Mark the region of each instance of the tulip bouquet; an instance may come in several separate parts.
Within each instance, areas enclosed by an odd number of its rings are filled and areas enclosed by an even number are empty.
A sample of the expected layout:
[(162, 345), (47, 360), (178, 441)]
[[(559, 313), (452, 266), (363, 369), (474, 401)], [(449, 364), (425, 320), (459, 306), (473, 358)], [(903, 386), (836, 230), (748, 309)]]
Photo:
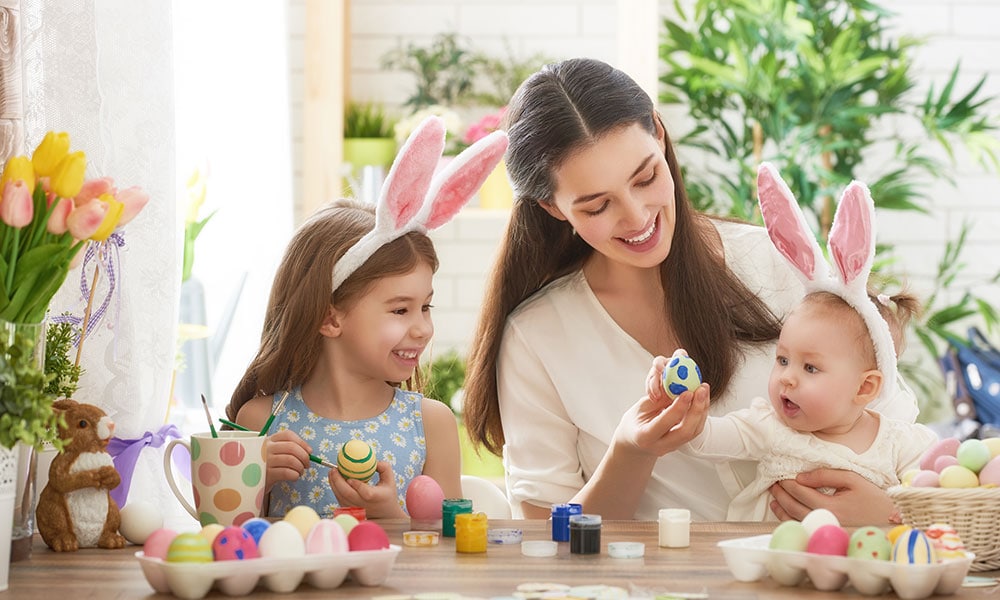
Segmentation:
[(71, 152), (69, 136), (65, 133), (48, 132), (31, 157), (15, 156), (6, 161), (0, 180), (0, 317), (14, 323), (40, 323), (44, 318), (51, 299), (66, 278), (75, 257), (88, 242), (107, 240), (114, 230), (132, 219), (148, 202), (149, 196), (136, 186), (119, 191), (108, 177), (85, 181), (86, 157), (82, 151)]

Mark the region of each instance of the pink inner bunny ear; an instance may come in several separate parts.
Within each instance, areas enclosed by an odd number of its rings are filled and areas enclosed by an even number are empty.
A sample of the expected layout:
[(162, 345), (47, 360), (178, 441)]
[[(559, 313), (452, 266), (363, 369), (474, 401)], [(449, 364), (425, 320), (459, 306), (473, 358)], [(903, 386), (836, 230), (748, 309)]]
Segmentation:
[(495, 131), (479, 141), (455, 158), (440, 175), (429, 193), (432, 202), (424, 226), (429, 230), (437, 228), (452, 218), (481, 186), (486, 179), (503, 157), (508, 143), (506, 133), (502, 131)]
[(380, 216), (385, 216), (391, 219), (392, 229), (399, 229), (412, 219), (422, 206), (427, 191), (430, 186), (434, 171), (444, 148), (446, 131), (443, 121), (438, 117), (431, 116), (424, 120), (414, 131), (403, 145), (383, 185), (378, 211)]
[(867, 187), (859, 182), (852, 182), (845, 190), (838, 206), (829, 238), (829, 248), (835, 264), (844, 283), (849, 285), (860, 276), (867, 282), (867, 274), (873, 260), (875, 247), (873, 227), (874, 205)]
[(813, 249), (816, 243), (812, 233), (807, 228), (799, 206), (785, 182), (769, 163), (762, 163), (759, 168), (757, 177), (758, 195), (762, 216), (769, 235), (774, 245), (783, 256), (808, 280), (814, 280), (816, 273), (816, 255)]

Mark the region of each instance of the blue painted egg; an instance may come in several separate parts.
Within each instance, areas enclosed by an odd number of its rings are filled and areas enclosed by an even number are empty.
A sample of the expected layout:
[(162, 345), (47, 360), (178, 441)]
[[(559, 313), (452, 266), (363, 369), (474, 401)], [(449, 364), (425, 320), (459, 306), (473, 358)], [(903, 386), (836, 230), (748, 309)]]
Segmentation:
[(900, 535), (893, 547), (892, 556), (893, 562), (908, 564), (932, 564), (937, 562), (936, 553), (931, 541), (924, 533), (916, 529), (911, 529)]
[(661, 376), (661, 381), (664, 391), (672, 398), (676, 398), (686, 391), (695, 389), (701, 384), (702, 380), (700, 369), (692, 358), (685, 356), (675, 356), (670, 359)]

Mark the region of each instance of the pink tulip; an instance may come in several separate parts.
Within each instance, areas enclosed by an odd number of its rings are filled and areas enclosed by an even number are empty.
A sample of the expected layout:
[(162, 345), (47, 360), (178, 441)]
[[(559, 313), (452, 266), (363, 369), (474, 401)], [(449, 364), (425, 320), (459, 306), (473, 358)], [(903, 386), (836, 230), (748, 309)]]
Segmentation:
[(125, 206), (117, 226), (119, 227), (123, 226), (129, 222), (143, 209), (150, 199), (149, 195), (136, 185), (119, 191), (115, 198)]
[(22, 228), (29, 224), (33, 217), (33, 203), (30, 190), (27, 184), (20, 180), (11, 180), (4, 185), (0, 207), (0, 220), (11, 227)]
[(66, 199), (60, 199), (51, 213), (47, 223), (47, 231), (55, 235), (62, 235), (68, 230), (67, 223), (67, 219), (73, 209), (73, 204), (72, 200)]
[(68, 230), (75, 239), (82, 240), (90, 238), (97, 230), (100, 226), (108, 209), (108, 204), (96, 199), (76, 207), (68, 214), (66, 221)]
[(114, 183), (112, 177), (102, 177), (84, 181), (79, 193), (74, 197), (74, 205), (79, 206), (99, 197), (103, 194), (109, 193), (114, 194)]

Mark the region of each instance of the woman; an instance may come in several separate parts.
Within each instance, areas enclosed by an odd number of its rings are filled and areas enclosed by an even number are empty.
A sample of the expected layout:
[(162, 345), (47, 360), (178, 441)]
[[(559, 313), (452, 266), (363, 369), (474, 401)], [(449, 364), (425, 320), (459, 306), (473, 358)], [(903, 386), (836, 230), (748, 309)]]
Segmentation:
[[(509, 105), (507, 167), (517, 198), (490, 282), (470, 358), (464, 398), (465, 422), (473, 439), (495, 453), (504, 450), (511, 508), (529, 518), (546, 518), (552, 503), (573, 501), (604, 517), (653, 519), (660, 507), (686, 507), (699, 520), (723, 520), (729, 500), (753, 477), (753, 463), (714, 464), (680, 453), (666, 454), (691, 439), (708, 413), (721, 414), (744, 407), (765, 388), (782, 317), (803, 294), (802, 287), (778, 256), (762, 228), (708, 217), (694, 211), (687, 199), (671, 144), (648, 96), (629, 76), (597, 60), (575, 59), (548, 66), (524, 82)], [(779, 518), (801, 518), (813, 507), (827, 507), (847, 522), (887, 522), (893, 504), (880, 489), (849, 472), (820, 470), (774, 485), (772, 509)], [(683, 347), (698, 361), (707, 383), (667, 407), (641, 397), (650, 360)], [(880, 411), (912, 422), (917, 412), (912, 394), (905, 393)], [(824, 497), (815, 487), (836, 487), (838, 494)]]

